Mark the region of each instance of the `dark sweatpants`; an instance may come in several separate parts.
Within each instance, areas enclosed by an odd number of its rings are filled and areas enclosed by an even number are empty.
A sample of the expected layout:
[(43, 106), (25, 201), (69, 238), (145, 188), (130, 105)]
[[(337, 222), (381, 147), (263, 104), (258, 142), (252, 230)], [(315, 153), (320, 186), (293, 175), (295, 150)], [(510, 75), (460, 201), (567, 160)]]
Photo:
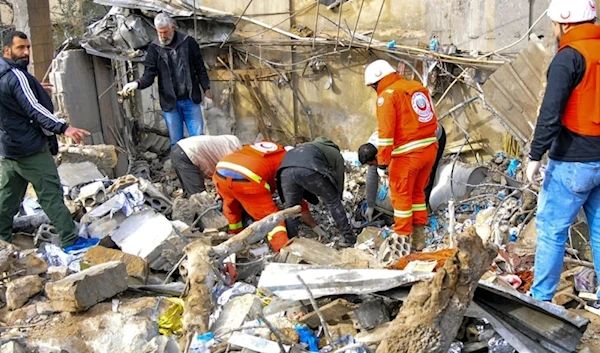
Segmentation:
[[(287, 167), (281, 173), (281, 187), (283, 191), (284, 207), (287, 208), (301, 204), (305, 190), (320, 197), (326, 204), (342, 236), (351, 240), (354, 234), (351, 226), (348, 220), (338, 192), (335, 186), (328, 178), (321, 174), (308, 168), (296, 167)], [(298, 228), (300, 220), (296, 218), (286, 220), (288, 237), (292, 238), (298, 235)]]
[(77, 238), (77, 229), (69, 210), (64, 203), (63, 192), (55, 162), (48, 147), (44, 147), (41, 151), (31, 156), (16, 160), (8, 159), (0, 159), (1, 174), (0, 179), (0, 239), (8, 242), (12, 242), (12, 231), (13, 217), (18, 213), (20, 205), (25, 195), (28, 183), (32, 184), (38, 198), (39, 203), (61, 237), (62, 247), (71, 245)]
[(188, 156), (179, 145), (175, 145), (171, 152), (171, 159), (172, 165), (175, 170), (179, 180), (182, 185), (186, 197), (205, 191), (204, 172), (192, 163)]
[(439, 147), (437, 152), (436, 159), (431, 172), (428, 183), (424, 190), (425, 191), (427, 208), (429, 208), (429, 201), (432, 190), (433, 189), (439, 163), (443, 155), (445, 149), (446, 143), (446, 134), (444, 129), (442, 127), (442, 133), (438, 140)]

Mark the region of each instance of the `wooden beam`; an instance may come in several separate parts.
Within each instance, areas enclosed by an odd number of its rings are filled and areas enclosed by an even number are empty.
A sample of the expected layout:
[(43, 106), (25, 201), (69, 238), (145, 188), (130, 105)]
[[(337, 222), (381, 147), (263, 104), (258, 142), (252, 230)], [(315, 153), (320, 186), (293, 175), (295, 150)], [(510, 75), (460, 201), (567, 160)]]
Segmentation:
[[(233, 70), (236, 75), (243, 77), (248, 76), (252, 80), (268, 80), (273, 78), (277, 76), (277, 74), (269, 69), (239, 69)], [(211, 70), (208, 72), (210, 81), (229, 81), (236, 78), (230, 70), (226, 69), (222, 69), (218, 70)]]

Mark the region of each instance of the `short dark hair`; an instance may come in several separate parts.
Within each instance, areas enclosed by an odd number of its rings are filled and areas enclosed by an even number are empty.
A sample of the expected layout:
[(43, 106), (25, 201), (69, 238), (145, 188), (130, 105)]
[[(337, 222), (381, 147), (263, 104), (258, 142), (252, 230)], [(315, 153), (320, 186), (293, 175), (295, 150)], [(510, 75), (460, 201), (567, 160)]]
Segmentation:
[(11, 31), (5, 35), (3, 39), (3, 47), (11, 47), (13, 43), (14, 37), (18, 37), (22, 39), (28, 39), (28, 37), (24, 32), (20, 31)]
[(363, 164), (374, 161), (376, 159), (378, 151), (377, 147), (370, 143), (366, 143), (361, 146), (360, 147), (358, 151), (358, 158), (360, 163)]

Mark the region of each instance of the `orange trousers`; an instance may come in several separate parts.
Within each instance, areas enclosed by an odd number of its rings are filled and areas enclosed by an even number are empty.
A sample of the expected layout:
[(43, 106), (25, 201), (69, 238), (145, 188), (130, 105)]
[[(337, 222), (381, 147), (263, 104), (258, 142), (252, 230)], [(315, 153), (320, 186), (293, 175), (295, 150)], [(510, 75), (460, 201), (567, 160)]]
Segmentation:
[(428, 214), (426, 206), (426, 199), (424, 190), (427, 185), (431, 171), (435, 162), (438, 146), (437, 142), (424, 148), (404, 154), (393, 156), (389, 166), (389, 177), (391, 197), (391, 202), (394, 209), (394, 230), (396, 234), (409, 236), (412, 232), (413, 225), (425, 225), (428, 221)]
[[(262, 185), (253, 181), (247, 180), (234, 180), (230, 177), (225, 178), (219, 175), (215, 174), (213, 180), (217, 190), (223, 200), (223, 208), (224, 214), (228, 221), (230, 233), (236, 234), (243, 230), (242, 217), (242, 211), (244, 210), (256, 221), (260, 220), (274, 213), (279, 211), (272, 197), (271, 192)], [(274, 251), (278, 252), (288, 241), (288, 236), (284, 221), (273, 229), (267, 236), (269, 242)]]

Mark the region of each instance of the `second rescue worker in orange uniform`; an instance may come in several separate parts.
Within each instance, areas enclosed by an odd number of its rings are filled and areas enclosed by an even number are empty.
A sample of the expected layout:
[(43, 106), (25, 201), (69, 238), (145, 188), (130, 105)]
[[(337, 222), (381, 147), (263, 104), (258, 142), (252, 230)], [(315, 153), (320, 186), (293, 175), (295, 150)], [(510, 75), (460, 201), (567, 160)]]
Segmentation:
[[(275, 175), (286, 153), (286, 148), (273, 142), (266, 141), (243, 146), (241, 150), (232, 153), (222, 158), (217, 164), (213, 180), (218, 192), (223, 199), (223, 212), (229, 223), (230, 233), (238, 233), (243, 230), (242, 215), (243, 209), (256, 221), (279, 211), (271, 195), (276, 191)], [(269, 242), (274, 251), (278, 251), (289, 241), (284, 221), (267, 234)], [(309, 211), (307, 203), (302, 202), (302, 219), (316, 232), (322, 231), (316, 224)]]
[(382, 171), (387, 169), (387, 173), (380, 173), (385, 178), (389, 177), (392, 205), (394, 209), (394, 232), (402, 236), (411, 236), (411, 248), (421, 250), (424, 246), (424, 226), (428, 220), (428, 216), (424, 191), (436, 158), (438, 146), (436, 136), (437, 120), (428, 91), (420, 82), (407, 80), (401, 75), (385, 60), (376, 60), (365, 69), (365, 83), (376, 90), (378, 97), (376, 102), (377, 106), (378, 132), (378, 167)]

